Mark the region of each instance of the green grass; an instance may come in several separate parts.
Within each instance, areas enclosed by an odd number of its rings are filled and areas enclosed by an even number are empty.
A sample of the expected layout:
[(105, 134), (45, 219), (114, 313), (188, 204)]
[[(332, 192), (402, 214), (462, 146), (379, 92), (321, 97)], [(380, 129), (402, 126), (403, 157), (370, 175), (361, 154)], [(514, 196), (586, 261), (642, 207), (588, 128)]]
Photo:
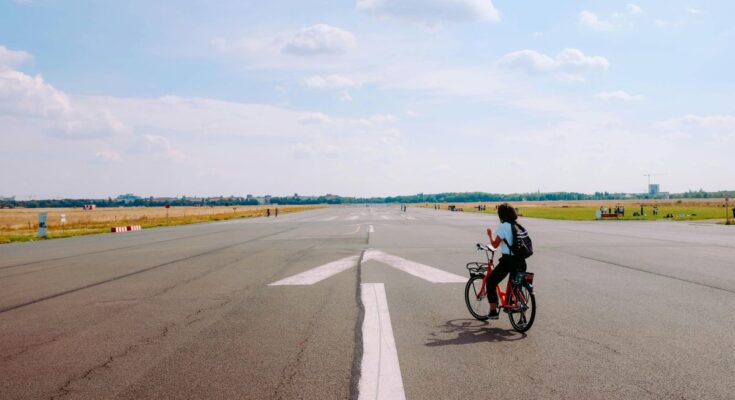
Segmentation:
[[(628, 206), (624, 217), (620, 217), (621, 220), (666, 220), (665, 215), (670, 214), (674, 215), (673, 220), (695, 220), (726, 219), (725, 209), (721, 207), (674, 206), (660, 206), (658, 215), (653, 216), (651, 207), (645, 207), (645, 216), (633, 216), (633, 213), (639, 211), (639, 207)], [(595, 220), (595, 214), (598, 207), (591, 206), (587, 207), (521, 207), (519, 211), (524, 217), (567, 220)], [(494, 209), (488, 209), (485, 213), (495, 213)], [(474, 211), (470, 208), (464, 208), (468, 211)]]

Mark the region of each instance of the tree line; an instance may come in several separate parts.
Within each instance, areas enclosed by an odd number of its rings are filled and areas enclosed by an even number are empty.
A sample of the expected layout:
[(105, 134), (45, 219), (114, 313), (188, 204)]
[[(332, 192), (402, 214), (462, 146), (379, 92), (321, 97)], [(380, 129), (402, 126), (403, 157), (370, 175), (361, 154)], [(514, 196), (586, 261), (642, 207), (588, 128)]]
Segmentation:
[[(358, 197), (325, 196), (311, 197), (287, 196), (270, 198), (270, 204), (289, 205), (334, 204), (355, 204), (368, 203), (372, 204), (395, 203), (443, 203), (488, 202), (550, 201), (597, 200), (652, 199), (651, 195), (601, 192), (590, 194), (574, 192), (562, 192), (502, 194), (479, 192), (452, 193), (425, 194), (421, 193), (415, 195), (362, 198)], [(0, 201), (0, 207), (50, 208), (65, 207), (71, 208), (94, 204), (98, 207), (162, 207), (166, 205), (175, 206), (224, 206), (259, 205), (258, 201), (253, 198), (236, 197), (200, 198), (182, 196), (178, 198), (166, 199), (155, 198), (117, 199), (65, 199), (9, 200)], [(707, 192), (701, 190), (691, 191), (669, 195), (673, 199), (696, 198), (714, 198), (735, 197), (735, 191), (723, 191)]]

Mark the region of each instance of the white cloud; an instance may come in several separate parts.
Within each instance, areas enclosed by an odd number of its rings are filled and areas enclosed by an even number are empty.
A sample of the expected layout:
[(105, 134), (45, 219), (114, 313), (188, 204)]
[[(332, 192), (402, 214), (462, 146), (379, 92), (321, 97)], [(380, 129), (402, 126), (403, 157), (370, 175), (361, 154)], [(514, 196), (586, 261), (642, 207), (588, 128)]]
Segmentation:
[(174, 161), (191, 161), (190, 157), (173, 147), (170, 140), (164, 136), (152, 134), (143, 134), (138, 137), (138, 140), (127, 150), (133, 154), (140, 153), (147, 154), (159, 157), (164, 157)]
[(281, 48), (282, 52), (291, 54), (302, 55), (331, 54), (343, 53), (356, 46), (356, 41), (354, 36), (351, 32), (332, 26), (325, 24), (318, 24), (303, 29), (295, 33), (286, 39)]
[(609, 31), (614, 29), (614, 26), (611, 22), (599, 19), (599, 18), (595, 13), (585, 10), (579, 13), (579, 22), (584, 26), (590, 28), (594, 30), (603, 31)]
[(99, 151), (95, 152), (94, 156), (96, 162), (103, 163), (107, 163), (118, 162), (122, 160), (122, 158), (118, 152), (109, 150), (105, 150), (103, 151)]
[(687, 12), (691, 14), (697, 15), (702, 14), (702, 10), (693, 7), (689, 7), (688, 9), (687, 7)]
[(351, 102), (353, 99), (349, 92), (345, 91), (342, 91), (337, 94), (337, 99), (343, 102)]
[(586, 10), (581, 11), (579, 15), (579, 23), (583, 26), (590, 29), (600, 31), (611, 31), (622, 28), (629, 28), (633, 26), (634, 19), (645, 14), (642, 8), (635, 4), (630, 3), (626, 5), (624, 12), (613, 12), (609, 19), (604, 19), (600, 17), (594, 12)]
[(622, 101), (626, 102), (639, 101), (646, 99), (643, 95), (637, 94), (630, 94), (625, 91), (621, 90), (605, 92), (596, 93), (593, 97), (600, 100), (609, 101)]
[(340, 75), (327, 75), (323, 76), (319, 75), (309, 76), (303, 80), (303, 85), (312, 89), (334, 89), (357, 88), (361, 86), (361, 83), (351, 78)]
[(637, 5), (633, 4), (627, 4), (626, 7), (626, 11), (632, 15), (638, 15), (643, 14), (643, 10)]
[(517, 51), (505, 55), (497, 62), (500, 66), (512, 69), (518, 69), (533, 73), (547, 73), (551, 72), (556, 73), (567, 74), (595, 70), (603, 70), (609, 67), (609, 61), (604, 56), (587, 56), (580, 49), (567, 48), (562, 51), (553, 58), (547, 55), (528, 49)]
[(691, 114), (685, 116), (664, 121), (657, 123), (656, 127), (667, 130), (699, 130), (704, 129), (730, 133), (735, 138), (735, 116), (727, 115), (718, 115), (700, 116)]
[(0, 114), (19, 114), (43, 117), (54, 115), (58, 116), (69, 113), (71, 109), (70, 101), (66, 95), (45, 82), (40, 75), (32, 76), (8, 67), (0, 70)]
[(472, 21), (500, 21), (499, 12), (494, 6), (491, 0), (358, 0), (356, 7), (360, 12), (381, 17), (393, 17), (427, 23), (435, 23), (445, 21), (455, 22)]
[(0, 70), (4, 67), (13, 67), (22, 64), (22, 63), (32, 59), (32, 55), (24, 51), (18, 51), (9, 49), (3, 46), (0, 46)]
[(311, 158), (321, 158), (325, 157), (330, 158), (334, 158), (340, 154), (340, 150), (337, 146), (329, 144), (314, 144), (298, 143), (290, 149), (293, 157), (298, 159)]
[(301, 124), (306, 125), (324, 124), (328, 124), (332, 122), (331, 118), (325, 114), (320, 112), (315, 112), (313, 113), (306, 113), (297, 121)]

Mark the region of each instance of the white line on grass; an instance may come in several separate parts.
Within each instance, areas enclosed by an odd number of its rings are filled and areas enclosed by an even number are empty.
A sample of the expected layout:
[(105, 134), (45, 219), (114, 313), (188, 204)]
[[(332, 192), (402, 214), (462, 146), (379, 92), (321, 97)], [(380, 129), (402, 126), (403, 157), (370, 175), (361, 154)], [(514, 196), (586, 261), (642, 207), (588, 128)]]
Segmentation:
[(365, 400), (370, 399), (401, 400), (405, 399), (405, 395), (395, 341), (393, 333), (384, 285), (380, 283), (361, 284), (361, 298), (365, 311), (364, 319), (362, 327), (363, 353), (359, 386), (359, 400)]

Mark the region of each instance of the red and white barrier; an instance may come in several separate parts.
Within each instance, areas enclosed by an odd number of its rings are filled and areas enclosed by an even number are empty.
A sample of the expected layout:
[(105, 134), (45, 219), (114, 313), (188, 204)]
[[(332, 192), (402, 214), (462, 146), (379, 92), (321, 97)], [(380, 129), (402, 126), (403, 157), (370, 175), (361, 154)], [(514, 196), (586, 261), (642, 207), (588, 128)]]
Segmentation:
[(112, 233), (118, 233), (132, 231), (138, 231), (143, 229), (140, 225), (134, 225), (132, 226), (112, 227), (111, 230)]

